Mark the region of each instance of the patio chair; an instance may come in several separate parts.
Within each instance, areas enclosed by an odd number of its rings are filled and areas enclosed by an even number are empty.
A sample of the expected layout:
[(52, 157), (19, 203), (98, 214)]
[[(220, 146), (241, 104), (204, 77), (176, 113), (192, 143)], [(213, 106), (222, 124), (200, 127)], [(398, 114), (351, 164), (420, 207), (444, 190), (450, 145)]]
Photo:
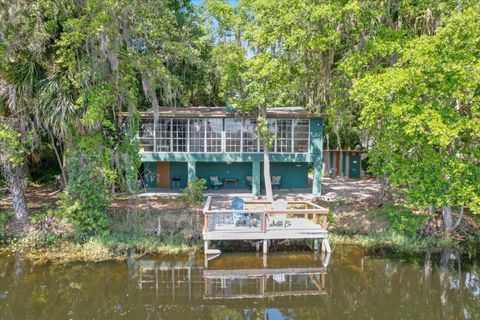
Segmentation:
[(253, 179), (252, 176), (246, 176), (246, 180), (247, 184), (249, 187), (250, 188), (252, 188)]
[(280, 188), (281, 180), (281, 176), (272, 176), (271, 182), (272, 184), (272, 188), (276, 188), (275, 187), (278, 189)]
[[(271, 217), (269, 215), (269, 223), (271, 220), (271, 224), (274, 225), (278, 223), (279, 222), (281, 222), (284, 229), (286, 227), (287, 219), (287, 214), (276, 214)], [(272, 202), (272, 206), (274, 211), (283, 211), (287, 209), (288, 203), (287, 201), (283, 199), (279, 199)]]
[(233, 218), (233, 222), (236, 227), (237, 225), (241, 223), (245, 225), (247, 224), (247, 220), (248, 220), (243, 211), (244, 209), (245, 201), (239, 197), (235, 197), (232, 202), (230, 207), (234, 210), (232, 214)]
[(217, 189), (224, 185), (223, 184), (219, 179), (218, 176), (210, 176), (209, 178), (211, 187), (214, 189)]

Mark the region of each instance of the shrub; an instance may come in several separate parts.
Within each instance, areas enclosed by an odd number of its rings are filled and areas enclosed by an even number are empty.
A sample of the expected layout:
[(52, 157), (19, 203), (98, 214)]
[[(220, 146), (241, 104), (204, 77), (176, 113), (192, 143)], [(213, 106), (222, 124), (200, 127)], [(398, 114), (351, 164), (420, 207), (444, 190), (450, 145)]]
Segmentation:
[(192, 181), (189, 181), (187, 187), (184, 189), (182, 189), (182, 195), (181, 197), (184, 202), (190, 204), (199, 204), (203, 202), (204, 198), (203, 192), (201, 191), (206, 189), (206, 180), (204, 179), (200, 179), (196, 178)]
[(105, 233), (108, 227), (107, 208), (110, 202), (110, 194), (108, 189), (109, 179), (108, 175), (100, 157), (78, 153), (74, 153), (70, 158), (68, 167), (69, 183), (67, 187), (67, 191), (60, 202), (63, 208), (62, 215), (70, 221), (80, 233), (91, 234)]
[(10, 211), (8, 211), (0, 210), (0, 242), (3, 242), (5, 238), (5, 225), (14, 215), (14, 213)]
[(384, 210), (383, 208), (383, 212), (388, 218), (390, 223), (387, 229), (408, 236), (412, 237), (416, 236), (420, 229), (422, 225), (428, 218), (426, 215), (416, 214), (409, 209), (405, 207), (401, 206), (388, 205)]

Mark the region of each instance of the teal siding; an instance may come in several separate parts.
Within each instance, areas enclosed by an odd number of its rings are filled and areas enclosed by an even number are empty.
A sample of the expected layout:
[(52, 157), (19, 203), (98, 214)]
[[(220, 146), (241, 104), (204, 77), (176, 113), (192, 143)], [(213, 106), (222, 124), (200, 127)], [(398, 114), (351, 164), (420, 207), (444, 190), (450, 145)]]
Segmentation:
[[(271, 162), (270, 167), (271, 176), (282, 176), (280, 188), (308, 188), (308, 163), (281, 163)], [(261, 178), (262, 182), (264, 181), (263, 176), (263, 162), (261, 165)]]
[(321, 195), (321, 184), (322, 174), (321, 170), (322, 168), (323, 146), (323, 119), (310, 119), (310, 157), (309, 162), (313, 163), (313, 173), (312, 194), (316, 196)]
[(180, 181), (179, 186), (181, 188), (185, 188), (187, 185), (188, 178), (187, 171), (187, 163), (185, 162), (170, 162), (170, 186), (172, 186), (172, 178), (176, 176), (180, 177)]
[(157, 187), (156, 182), (156, 162), (145, 162), (144, 165), (144, 172), (143, 177), (145, 185), (145, 187), (150, 188), (155, 188)]
[[(229, 164), (225, 163), (201, 162), (196, 162), (196, 169), (197, 177), (207, 179), (207, 186), (209, 186), (209, 176), (217, 176), (222, 182), (224, 178), (238, 178), (237, 188), (247, 188), (246, 177), (248, 175), (252, 176), (252, 163), (233, 163)], [(233, 188), (233, 184), (228, 182), (228, 188)]]
[(323, 150), (323, 120), (321, 119), (311, 119), (310, 122), (310, 153), (313, 154), (322, 154)]

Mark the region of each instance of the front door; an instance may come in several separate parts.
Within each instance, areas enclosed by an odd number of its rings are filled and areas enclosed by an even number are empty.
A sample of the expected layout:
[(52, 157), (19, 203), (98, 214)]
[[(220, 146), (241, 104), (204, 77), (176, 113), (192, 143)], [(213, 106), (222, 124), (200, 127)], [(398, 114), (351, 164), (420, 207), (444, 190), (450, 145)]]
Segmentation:
[(156, 172), (156, 176), (157, 188), (169, 188), (170, 186), (170, 163), (168, 162), (157, 162)]
[(359, 155), (352, 155), (350, 156), (349, 171), (349, 177), (352, 178), (360, 178), (360, 172), (361, 164), (361, 160)]

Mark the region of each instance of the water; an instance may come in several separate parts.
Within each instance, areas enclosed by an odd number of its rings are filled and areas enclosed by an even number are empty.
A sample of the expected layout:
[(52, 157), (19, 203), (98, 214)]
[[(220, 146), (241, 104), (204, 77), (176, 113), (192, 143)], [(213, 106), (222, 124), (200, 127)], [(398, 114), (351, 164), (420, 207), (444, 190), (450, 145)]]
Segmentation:
[(192, 255), (179, 257), (150, 257), (126, 262), (82, 263), (66, 266), (32, 266), (19, 255), (12, 254), (0, 256), (0, 319), (252, 319), (480, 319), (480, 264), (476, 261), (467, 262), (454, 252), (445, 252), (440, 255), (427, 255), (413, 259), (393, 259), (368, 253), (357, 247), (336, 247), (331, 257), (305, 253), (272, 254), (266, 260), (255, 254), (224, 254), (210, 261), (206, 270), (203, 258)]

